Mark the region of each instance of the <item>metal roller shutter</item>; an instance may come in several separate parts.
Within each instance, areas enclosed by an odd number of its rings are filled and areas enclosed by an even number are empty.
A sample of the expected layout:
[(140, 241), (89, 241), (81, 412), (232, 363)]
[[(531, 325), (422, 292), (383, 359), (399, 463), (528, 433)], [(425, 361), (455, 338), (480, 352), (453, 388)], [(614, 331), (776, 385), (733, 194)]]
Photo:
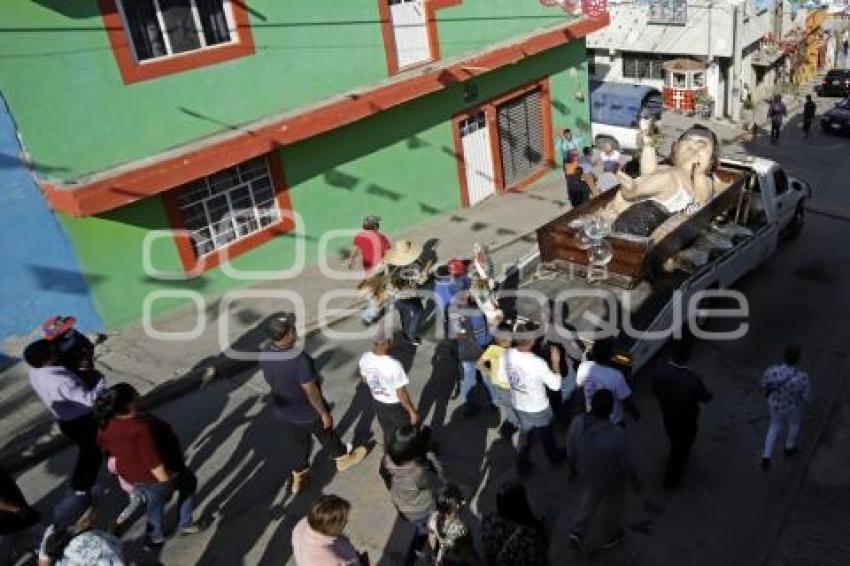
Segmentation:
[(542, 98), (539, 89), (513, 100), (498, 107), (498, 118), (499, 136), (502, 160), (503, 178), (506, 187), (516, 184), (529, 176), (543, 164), (543, 145), (544, 141), (541, 104)]

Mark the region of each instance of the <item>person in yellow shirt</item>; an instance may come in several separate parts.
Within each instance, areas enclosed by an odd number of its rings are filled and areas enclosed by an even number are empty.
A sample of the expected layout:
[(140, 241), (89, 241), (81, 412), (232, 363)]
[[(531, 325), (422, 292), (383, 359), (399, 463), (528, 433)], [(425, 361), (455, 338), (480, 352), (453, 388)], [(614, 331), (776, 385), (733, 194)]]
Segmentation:
[(504, 419), (499, 429), (500, 434), (507, 439), (519, 428), (519, 422), (511, 403), (510, 384), (502, 362), (506, 351), (512, 346), (512, 325), (505, 321), (496, 329), (494, 342), (486, 348), (477, 363), (477, 367), (484, 377), (483, 381), (490, 393), (490, 397), (495, 402), (502, 413)]

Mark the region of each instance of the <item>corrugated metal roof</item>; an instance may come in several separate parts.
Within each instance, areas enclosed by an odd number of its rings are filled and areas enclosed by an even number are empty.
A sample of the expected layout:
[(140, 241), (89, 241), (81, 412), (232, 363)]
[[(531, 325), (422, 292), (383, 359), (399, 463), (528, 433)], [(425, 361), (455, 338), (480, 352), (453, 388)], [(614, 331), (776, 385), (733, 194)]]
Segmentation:
[[(710, 54), (719, 57), (732, 57), (733, 33), (732, 6), (724, 1), (715, 1), (710, 11), (708, 2), (688, 2), (688, 22), (684, 25), (647, 24), (648, 8), (646, 3), (624, 2), (609, 5), (611, 20), (609, 26), (588, 36), (588, 49), (612, 49), (620, 51), (646, 52), (705, 57)], [(759, 14), (747, 3), (746, 21), (743, 26), (743, 44), (748, 46), (757, 41), (770, 30), (770, 12)], [(709, 21), (712, 26), (709, 35)]]

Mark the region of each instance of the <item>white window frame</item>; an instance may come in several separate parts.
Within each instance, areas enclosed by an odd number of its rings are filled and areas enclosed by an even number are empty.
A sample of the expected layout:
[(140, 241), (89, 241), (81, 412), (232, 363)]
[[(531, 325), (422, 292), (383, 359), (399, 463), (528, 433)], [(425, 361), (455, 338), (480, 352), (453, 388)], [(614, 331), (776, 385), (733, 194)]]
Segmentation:
[(142, 65), (159, 62), (164, 60), (193, 55), (203, 50), (215, 49), (234, 45), (240, 42), (239, 33), (235, 21), (231, 0), (222, 0), (226, 19), (231, 36), (231, 41), (208, 46), (203, 31), (199, 14), (195, 0), (189, 0), (199, 40), (200, 46), (196, 49), (178, 53), (173, 52), (166, 28), (159, 0), (150, 0), (154, 7), (164, 44), (169, 53), (165, 55), (142, 60), (138, 56), (135, 45), (124, 10), (123, 2), (139, 0), (115, 0), (121, 17), (125, 35), (136, 63)]
[[(246, 181), (241, 181), (236, 185), (223, 191), (183, 204), (175, 202), (175, 206), (183, 216), (184, 227), (190, 234), (200, 229), (192, 228), (185, 224), (185, 208), (201, 204), (206, 222), (205, 228), (210, 232), (209, 240), (213, 245), (212, 249), (201, 254), (193, 241), (192, 246), (198, 258), (214, 254), (241, 241), (252, 237), (280, 223), (284, 217), (277, 201), (277, 193), (274, 176), (271, 169), (268, 156), (263, 156), (265, 167), (265, 174), (256, 176)], [(257, 224), (257, 229), (240, 236), (235, 220), (244, 216), (235, 214), (232, 199), (232, 193), (247, 186), (251, 198), (253, 217)], [(264, 176), (268, 178), (272, 193), (272, 200), (277, 216), (276, 220), (266, 225), (261, 223), (261, 212), (257, 205), (251, 182)], [(216, 235), (213, 225), (227, 218), (233, 223), (234, 239), (220, 245), (216, 241)], [(209, 201), (224, 195), (229, 213), (216, 220), (211, 219), (208, 205)], [(210, 174), (193, 182), (203, 181), (210, 193)], [(186, 185), (176, 188), (175, 201), (179, 198), (179, 191), (183, 190)], [(243, 162), (226, 169), (236, 168), (246, 163)]]

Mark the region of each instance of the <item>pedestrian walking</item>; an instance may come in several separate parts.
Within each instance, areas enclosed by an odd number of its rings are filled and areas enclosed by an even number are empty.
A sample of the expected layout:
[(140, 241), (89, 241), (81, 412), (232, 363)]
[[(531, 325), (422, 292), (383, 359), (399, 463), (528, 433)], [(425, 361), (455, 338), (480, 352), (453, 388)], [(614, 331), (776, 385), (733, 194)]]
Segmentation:
[(428, 542), (430, 553), (429, 564), (436, 566), (477, 566), (479, 560), (471, 534), (469, 529), (460, 516), (460, 512), (467, 502), (458, 486), (454, 484), (449, 484), (441, 490), (436, 500), (436, 511), (431, 514), (428, 523)]
[(88, 337), (75, 328), (76, 322), (76, 317), (56, 315), (43, 322), (41, 328), (44, 339), (56, 344), (57, 363), (77, 375), (84, 383), (88, 389), (92, 389), (102, 380), (103, 376), (94, 366), (94, 354), (95, 346)]
[(368, 554), (357, 551), (343, 532), (349, 520), (352, 505), (346, 500), (331, 493), (319, 497), (311, 506), (306, 516), (297, 523), (292, 532), (292, 548), (296, 566), (369, 566)]
[(28, 375), (30, 385), (57, 423), (60, 430), (78, 449), (78, 455), (70, 481), (72, 489), (79, 494), (88, 493), (96, 481), (102, 461), (102, 455), (96, 441), (97, 427), (93, 413), (93, 405), (98, 394), (105, 386), (103, 378), (90, 387), (83, 379), (61, 364), (57, 342), (45, 339), (40, 339), (28, 345), (24, 352), (24, 358), (30, 367)]
[(511, 483), (504, 486), (496, 496), (496, 511), (485, 516), (482, 522), (481, 534), (486, 564), (490, 566), (548, 566), (548, 543), (546, 531), (541, 521), (532, 513), (525, 489), (521, 483)]
[(813, 101), (811, 95), (806, 95), (806, 101), (803, 108), (803, 121), (804, 139), (808, 139), (810, 136), (811, 127), (816, 115), (816, 105)]
[(499, 408), (502, 414), (503, 420), (499, 428), (500, 435), (504, 438), (510, 438), (519, 428), (519, 421), (511, 402), (511, 393), (510, 384), (505, 370), (504, 359), (505, 352), (512, 346), (512, 337), (513, 323), (505, 321), (498, 327), (494, 342), (486, 348), (476, 363), (477, 368), (484, 378), (483, 381), (495, 403)]
[[(459, 363), (460, 393), (464, 400), (463, 412), (466, 417), (473, 416), (479, 411), (473, 399), (473, 392), (478, 381), (478, 372), (477, 363), (483, 352), (492, 339), (484, 313), (478, 308), (469, 291), (462, 291), (456, 294), (450, 307), (450, 334), (456, 342)], [(489, 389), (485, 387), (490, 407), (495, 407), (495, 401)]]
[(417, 429), (410, 424), (397, 429), (387, 447), (382, 467), (386, 471), (391, 498), (401, 517), (414, 527), (414, 535), (404, 561), (404, 566), (412, 566), (428, 542), (428, 523), (431, 516), (436, 510), (436, 501), (437, 493), (444, 483), (438, 462), (427, 456), (423, 441)]
[(30, 506), (14, 479), (6, 470), (0, 468), (0, 565), (16, 564), (19, 558), (26, 553), (34, 549), (40, 537), (39, 523), (41, 516), (37, 510)]
[(573, 138), (572, 132), (569, 128), (565, 128), (560, 136), (556, 139), (556, 150), (561, 160), (565, 178), (572, 174), (579, 161), (580, 154), (579, 151), (582, 142), (582, 138)]
[(392, 437), (395, 429), (408, 424), (416, 426), (420, 423), (420, 416), (410, 397), (407, 387), (409, 380), (401, 363), (390, 355), (392, 340), (385, 324), (380, 324), (374, 336), (372, 351), (364, 353), (359, 362), (359, 371), (368, 387), (375, 402), (376, 416), (382, 431), (385, 445)]
[(591, 194), (591, 190), (584, 177), (584, 170), (582, 166), (577, 166), (572, 174), (567, 176), (567, 196), (573, 208), (578, 207), (590, 198)]
[(554, 416), (546, 390), (561, 391), (561, 364), (560, 353), (557, 348), (550, 348), (550, 365), (533, 353), (535, 339), (531, 336), (539, 327), (534, 323), (527, 321), (519, 324), (515, 330), (522, 335), (515, 337), (515, 346), (506, 351), (503, 360), (511, 389), (511, 401), (519, 419), (520, 433), (517, 462), (517, 471), (520, 476), (527, 476), (533, 468), (530, 459), (531, 449), (540, 437), (547, 457), (552, 464), (561, 464), (565, 458), (563, 451), (558, 448), (555, 442), (552, 424)]
[(471, 283), (468, 273), (467, 262), (461, 259), (453, 258), (444, 265), (437, 268), (435, 273), (434, 292), (434, 299), (439, 313), (443, 334), (448, 338), (450, 326), (449, 308), (455, 295), (460, 292), (469, 289)]
[(676, 340), (673, 345), (672, 355), (668, 362), (657, 363), (651, 372), (653, 393), (658, 400), (663, 419), (664, 428), (670, 442), (670, 450), (663, 482), (664, 488), (671, 489), (679, 486), (687, 459), (696, 437), (700, 409), (699, 404), (711, 402), (713, 396), (698, 375), (687, 367), (690, 356), (690, 342), (683, 340)]
[(429, 262), (423, 265), (420, 259), (423, 253), (423, 247), (408, 240), (401, 240), (396, 242), (384, 258), (387, 269), (387, 283), (386, 292), (389, 298), (393, 299), (395, 306), (399, 313), (403, 337), (411, 344), (415, 346), (421, 345), (419, 334), (420, 326), (424, 318), (425, 312), (418, 286), (426, 283), (430, 275), (433, 263)]
[(578, 476), (583, 485), (583, 492), (577, 518), (569, 537), (570, 546), (577, 550), (581, 549), (593, 518), (601, 509), (603, 521), (602, 531), (603, 541), (599, 549), (606, 550), (618, 546), (624, 537), (623, 514), (629, 483), (638, 492), (641, 488), (640, 482), (631, 463), (626, 445), (625, 430), (610, 421), (615, 402), (614, 394), (609, 389), (599, 389), (591, 397), (591, 413), (577, 416), (573, 421), (568, 432), (567, 453), (572, 467), (578, 471)]
[(94, 528), (95, 514), (91, 498), (88, 494), (67, 494), (54, 509), (52, 522), (46, 530), (38, 551), (38, 566), (81, 566), (95, 565), (123, 566), (125, 563), (121, 541), (111, 534)]
[(576, 384), (583, 390), (584, 394), (587, 412), (591, 412), (591, 399), (596, 392), (602, 389), (610, 390), (614, 396), (614, 405), (610, 420), (614, 423), (625, 427), (624, 412), (628, 412), (636, 421), (640, 420), (640, 413), (632, 399), (632, 392), (626, 381), (622, 372), (611, 365), (613, 354), (613, 342), (609, 339), (600, 339), (593, 343), (589, 358), (580, 364), (576, 372)]
[(597, 164), (602, 170), (604, 172), (616, 174), (623, 165), (623, 158), (621, 152), (613, 147), (615, 146), (610, 142), (605, 142), (602, 146), (601, 151), (597, 157)]
[(349, 255), (348, 268), (353, 269), (359, 259), (363, 272), (370, 273), (382, 260), (386, 253), (391, 247), (391, 243), (388, 237), (380, 231), (380, 218), (374, 215), (367, 215), (362, 222), (362, 230), (354, 236), (352, 249)]
[(780, 95), (775, 95), (768, 108), (768, 112), (767, 116), (771, 123), (771, 129), (770, 138), (772, 144), (777, 145), (779, 142), (783, 122), (787, 114), (787, 109), (784, 103), (783, 103)]
[(202, 524), (193, 519), (195, 494), (197, 490), (197, 478), (187, 466), (180, 442), (169, 424), (153, 415), (143, 412), (139, 405), (139, 393), (131, 384), (119, 383), (108, 388), (99, 395), (95, 411), (100, 428), (97, 437), (98, 443), (105, 452), (115, 457), (117, 473), (143, 495), (147, 505), (146, 514), (147, 521), (145, 544), (150, 548), (159, 548), (165, 541), (163, 525), (164, 510), (174, 491), (178, 494), (178, 530), (181, 535), (190, 535), (202, 531)]
[(761, 464), (763, 469), (769, 469), (775, 444), (782, 429), (786, 429), (785, 455), (789, 457), (796, 454), (802, 419), (806, 404), (811, 400), (811, 387), (808, 375), (797, 367), (802, 353), (797, 345), (788, 345), (785, 350), (783, 363), (771, 366), (765, 372), (762, 379), (762, 385), (767, 398), (770, 421), (765, 440)]
[(263, 347), (259, 363), (263, 375), (271, 390), (271, 398), (278, 418), (290, 442), (287, 447), (294, 457), (295, 461), (292, 473), (291, 491), (296, 494), (303, 489), (309, 480), (310, 465), (309, 460), (314, 436), (335, 460), (338, 471), (345, 471), (361, 462), (367, 453), (366, 447), (351, 448), (345, 445), (335, 432), (333, 419), (322, 393), (319, 374), (315, 367), (314, 359), (295, 344), (298, 338), (294, 313), (281, 312), (271, 316), (266, 325), (266, 331), (270, 343)]

